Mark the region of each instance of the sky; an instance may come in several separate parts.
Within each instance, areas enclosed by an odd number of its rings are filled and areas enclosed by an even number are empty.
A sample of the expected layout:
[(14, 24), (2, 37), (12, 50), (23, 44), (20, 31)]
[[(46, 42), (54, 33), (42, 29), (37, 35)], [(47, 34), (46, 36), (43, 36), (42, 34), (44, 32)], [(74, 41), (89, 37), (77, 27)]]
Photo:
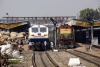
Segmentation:
[(6, 11), (9, 15), (9, 16), (20, 17), (41, 17), (46, 16), (44, 17), (49, 16), (75, 16), (79, 15), (80, 10), (82, 10), (86, 8), (88, 8), (97, 9), (100, 5), (100, 0), (0, 0), (0, 18), (8, 16), (6, 15)]

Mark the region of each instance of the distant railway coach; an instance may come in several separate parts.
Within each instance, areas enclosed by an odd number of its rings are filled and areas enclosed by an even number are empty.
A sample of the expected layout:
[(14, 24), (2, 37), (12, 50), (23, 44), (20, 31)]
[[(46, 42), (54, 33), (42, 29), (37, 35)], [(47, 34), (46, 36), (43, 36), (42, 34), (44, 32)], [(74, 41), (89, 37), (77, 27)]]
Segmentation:
[(67, 47), (69, 47), (73, 48), (74, 46), (74, 37), (75, 39), (74, 34), (74, 28), (73, 28), (67, 24), (63, 24), (65, 25), (62, 25), (57, 28), (57, 43), (63, 45)]

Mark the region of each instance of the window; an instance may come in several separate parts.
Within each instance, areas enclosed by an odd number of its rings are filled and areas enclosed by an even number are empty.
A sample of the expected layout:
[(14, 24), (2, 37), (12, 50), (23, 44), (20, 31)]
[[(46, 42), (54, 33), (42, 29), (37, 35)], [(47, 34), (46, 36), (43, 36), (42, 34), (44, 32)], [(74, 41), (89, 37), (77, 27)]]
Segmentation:
[(32, 32), (38, 32), (38, 28), (32, 28)]
[(46, 28), (40, 28), (40, 32), (46, 32)]

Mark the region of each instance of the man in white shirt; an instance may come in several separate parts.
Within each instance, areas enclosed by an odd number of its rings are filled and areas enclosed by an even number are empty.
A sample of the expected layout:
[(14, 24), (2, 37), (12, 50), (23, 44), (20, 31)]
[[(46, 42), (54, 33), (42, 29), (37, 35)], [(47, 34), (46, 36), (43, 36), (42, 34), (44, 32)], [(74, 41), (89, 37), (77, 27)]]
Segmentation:
[(46, 52), (46, 47), (47, 43), (48, 42), (44, 41), (45, 50)]
[(50, 45), (50, 46), (53, 52), (54, 45), (53, 47), (54, 44), (51, 40)]

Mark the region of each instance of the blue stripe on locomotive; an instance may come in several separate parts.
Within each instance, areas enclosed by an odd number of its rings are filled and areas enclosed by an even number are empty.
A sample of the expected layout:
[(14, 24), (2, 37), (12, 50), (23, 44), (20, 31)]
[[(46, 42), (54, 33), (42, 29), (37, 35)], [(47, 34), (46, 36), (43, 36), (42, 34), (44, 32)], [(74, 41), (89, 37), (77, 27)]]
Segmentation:
[(48, 43), (49, 39), (50, 38), (37, 38), (39, 39), (36, 38), (32, 39), (34, 38), (30, 38), (29, 41), (30, 42), (42, 42), (47, 41)]

